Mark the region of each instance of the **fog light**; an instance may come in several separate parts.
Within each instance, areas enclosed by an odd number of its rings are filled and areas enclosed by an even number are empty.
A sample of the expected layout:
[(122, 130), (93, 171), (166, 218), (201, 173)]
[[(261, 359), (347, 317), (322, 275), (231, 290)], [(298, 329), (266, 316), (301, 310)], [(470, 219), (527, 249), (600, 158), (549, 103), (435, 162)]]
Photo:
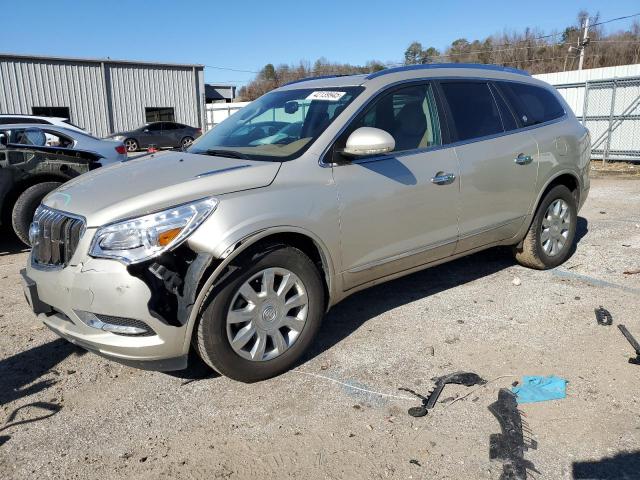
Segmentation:
[[(83, 311), (75, 311), (76, 314), (81, 321), (90, 327), (117, 334), (124, 335), (141, 335), (149, 333), (151, 330), (138, 326), (109, 323), (105, 322), (92, 313)], [(141, 324), (144, 322), (136, 322)]]

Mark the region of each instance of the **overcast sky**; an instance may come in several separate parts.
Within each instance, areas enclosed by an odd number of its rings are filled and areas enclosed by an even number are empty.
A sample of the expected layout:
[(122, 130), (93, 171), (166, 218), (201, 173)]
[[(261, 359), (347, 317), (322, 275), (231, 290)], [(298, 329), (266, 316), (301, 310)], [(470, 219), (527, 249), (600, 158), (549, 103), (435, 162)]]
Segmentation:
[[(574, 23), (579, 9), (587, 9), (592, 15), (599, 12), (603, 20), (640, 12), (640, 2), (636, 0), (595, 1), (543, 0), (425, 1), (335, 0), (251, 1), (110, 1), (46, 1), (25, 0), (4, 5), (0, 33), (0, 52), (194, 63), (252, 71), (258, 70), (266, 63), (295, 63), (302, 59), (312, 61), (322, 56), (332, 61), (363, 64), (368, 60), (400, 61), (408, 44), (414, 40), (441, 50), (457, 38), (477, 39), (505, 31), (522, 30), (528, 26), (549, 33)], [(252, 78), (252, 73), (206, 68), (206, 81), (243, 83)], [(630, 20), (607, 24), (607, 31), (620, 29), (631, 24)]]

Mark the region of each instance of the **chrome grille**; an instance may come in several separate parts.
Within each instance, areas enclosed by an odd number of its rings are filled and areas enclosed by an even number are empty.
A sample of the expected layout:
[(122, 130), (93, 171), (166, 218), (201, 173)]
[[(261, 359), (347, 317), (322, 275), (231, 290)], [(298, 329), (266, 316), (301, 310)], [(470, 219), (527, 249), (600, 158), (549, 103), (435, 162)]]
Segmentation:
[(62, 267), (67, 266), (77, 247), (85, 227), (83, 219), (41, 206), (37, 210), (29, 233), (32, 249), (32, 260), (35, 265)]

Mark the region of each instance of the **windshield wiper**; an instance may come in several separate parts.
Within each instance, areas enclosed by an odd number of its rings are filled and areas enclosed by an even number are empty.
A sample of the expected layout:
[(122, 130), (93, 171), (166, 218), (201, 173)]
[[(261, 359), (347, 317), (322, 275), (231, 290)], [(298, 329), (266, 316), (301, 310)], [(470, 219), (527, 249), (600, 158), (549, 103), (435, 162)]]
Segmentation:
[(239, 152), (231, 150), (217, 149), (209, 149), (201, 153), (209, 155), (219, 156), (223, 157), (243, 159), (248, 159), (247, 156)]

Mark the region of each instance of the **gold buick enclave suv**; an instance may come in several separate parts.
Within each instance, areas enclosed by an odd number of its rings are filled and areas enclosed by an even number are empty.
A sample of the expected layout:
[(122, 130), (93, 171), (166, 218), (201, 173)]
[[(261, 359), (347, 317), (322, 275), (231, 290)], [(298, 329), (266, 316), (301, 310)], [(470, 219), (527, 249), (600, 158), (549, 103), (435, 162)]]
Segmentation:
[(179, 152), (162, 152), (91, 172), (66, 183), (43, 199), (29, 231), (33, 249), (23, 275), (26, 298), (39, 318), (57, 334), (85, 348), (125, 364), (157, 370), (183, 369), (192, 348), (216, 371), (240, 381), (259, 381), (290, 369), (311, 344), (327, 309), (355, 291), (496, 245), (511, 245), (518, 263), (537, 269), (553, 268), (566, 260), (573, 246), (578, 212), (589, 191), (590, 136), (555, 89), (519, 70), (491, 66), (450, 64), (393, 68), (366, 75), (311, 78), (285, 85), (259, 98)]

